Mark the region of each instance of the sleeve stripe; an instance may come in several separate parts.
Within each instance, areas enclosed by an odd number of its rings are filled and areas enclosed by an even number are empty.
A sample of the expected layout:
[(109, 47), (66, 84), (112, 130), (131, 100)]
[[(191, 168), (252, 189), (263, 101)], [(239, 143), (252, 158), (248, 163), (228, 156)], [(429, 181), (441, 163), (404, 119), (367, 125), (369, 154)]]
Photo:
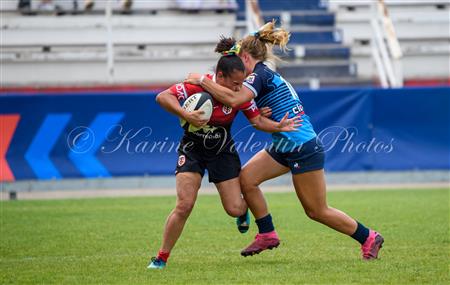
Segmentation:
[(243, 85), (249, 89), (254, 93), (254, 97), (256, 98), (258, 94), (257, 93), (256, 89), (251, 85), (248, 83), (244, 81), (243, 84)]
[(187, 99), (188, 95), (187, 97), (187, 93), (183, 82), (181, 85), (183, 89), (184, 95), (184, 99)]

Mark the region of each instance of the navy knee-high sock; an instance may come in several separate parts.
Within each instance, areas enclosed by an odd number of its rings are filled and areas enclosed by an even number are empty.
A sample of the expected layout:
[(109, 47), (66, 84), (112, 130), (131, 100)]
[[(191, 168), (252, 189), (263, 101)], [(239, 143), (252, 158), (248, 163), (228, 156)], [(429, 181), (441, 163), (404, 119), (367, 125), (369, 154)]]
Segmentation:
[(351, 235), (352, 238), (358, 241), (361, 245), (365, 242), (369, 235), (369, 229), (365, 227), (365, 226), (358, 222), (357, 223), (357, 228), (354, 234)]
[(272, 222), (272, 218), (270, 214), (268, 214), (268, 215), (259, 219), (256, 219), (255, 221), (258, 227), (259, 231), (259, 233), (266, 233), (274, 231), (274, 226)]

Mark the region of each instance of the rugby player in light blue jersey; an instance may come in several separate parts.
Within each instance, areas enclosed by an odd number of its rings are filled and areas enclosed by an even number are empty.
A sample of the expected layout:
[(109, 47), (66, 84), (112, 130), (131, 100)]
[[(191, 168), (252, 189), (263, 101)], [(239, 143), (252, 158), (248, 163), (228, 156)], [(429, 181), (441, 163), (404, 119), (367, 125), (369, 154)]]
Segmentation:
[(282, 175), (291, 171), (293, 184), (298, 198), (308, 217), (333, 229), (352, 237), (361, 244), (362, 257), (367, 260), (376, 259), (384, 241), (380, 234), (366, 227), (343, 212), (327, 205), (326, 196), (326, 186), (324, 172), (324, 152), (323, 147), (303, 109), (302, 103), (293, 87), (279, 74), (275, 72), (265, 65), (264, 61), (276, 59), (272, 52), (273, 45), (279, 45), (281, 49), (285, 50), (289, 39), (289, 33), (281, 28), (275, 28), (275, 21), (266, 24), (256, 32), (247, 36), (238, 43), (232, 39), (220, 39), (229, 43), (230, 51), (237, 53), (244, 63), (248, 75), (241, 89), (236, 91), (222, 87), (209, 78), (196, 74), (190, 74), (186, 80), (189, 83), (200, 85), (215, 98), (226, 105), (234, 108), (253, 99), (259, 108), (270, 108), (272, 113), (270, 118), (275, 121), (280, 121), (287, 112), (290, 118), (300, 116), (303, 121), (297, 132), (289, 132), (273, 133), (272, 138), (273, 142), (271, 146), (253, 156), (243, 168), (240, 175), (241, 188), (245, 199), (256, 220), (259, 231), (254, 240), (248, 247), (241, 251), (241, 255), (246, 256), (257, 254), (264, 250), (278, 247), (280, 241), (276, 232), (264, 197), (259, 187), (262, 182)]

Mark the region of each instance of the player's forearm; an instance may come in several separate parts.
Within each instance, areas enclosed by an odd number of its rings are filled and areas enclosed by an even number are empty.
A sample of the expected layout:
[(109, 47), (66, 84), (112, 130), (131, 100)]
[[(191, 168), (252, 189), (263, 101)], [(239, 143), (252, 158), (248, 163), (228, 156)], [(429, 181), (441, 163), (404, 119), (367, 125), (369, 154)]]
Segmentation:
[(255, 128), (262, 131), (270, 133), (279, 132), (280, 130), (279, 123), (271, 120), (265, 117), (261, 116), (258, 116), (251, 120), (250, 121)]
[(231, 107), (236, 108), (240, 105), (246, 101), (240, 102), (239, 101), (239, 96), (237, 96), (236, 92), (233, 91), (216, 83), (212, 80), (208, 78), (204, 77), (201, 83), (201, 86), (217, 100), (222, 103), (226, 105)]
[(156, 98), (156, 102), (161, 105), (162, 108), (171, 113), (177, 116), (182, 119), (185, 119), (186, 112), (180, 105), (177, 99), (172, 95), (166, 91), (164, 91), (159, 94), (158, 94)]

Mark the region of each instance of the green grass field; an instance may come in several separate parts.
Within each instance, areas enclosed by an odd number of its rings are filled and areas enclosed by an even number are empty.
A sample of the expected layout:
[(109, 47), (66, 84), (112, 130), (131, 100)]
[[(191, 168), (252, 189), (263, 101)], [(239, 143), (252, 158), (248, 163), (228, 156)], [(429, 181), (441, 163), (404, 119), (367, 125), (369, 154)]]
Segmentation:
[(249, 233), (242, 235), (235, 228), (234, 220), (224, 213), (218, 196), (200, 196), (183, 234), (172, 254), (167, 268), (162, 271), (146, 270), (147, 262), (158, 250), (166, 217), (174, 205), (175, 197), (120, 198), (81, 200), (41, 201), (10, 201), (1, 203), (1, 235), (0, 284), (7, 284), (178, 284), (267, 284), (334, 283), (449, 284), (449, 202), (448, 189), (436, 190), (367, 191), (357, 192), (331, 192), (328, 197), (329, 204), (344, 211), (383, 234), (385, 241), (379, 260), (367, 263), (360, 260), (359, 244), (347, 237), (310, 220), (306, 217), (294, 193), (266, 194), (282, 244), (278, 249), (264, 252), (257, 256), (244, 258), (239, 255), (240, 250), (250, 242), (257, 230), (253, 222)]

